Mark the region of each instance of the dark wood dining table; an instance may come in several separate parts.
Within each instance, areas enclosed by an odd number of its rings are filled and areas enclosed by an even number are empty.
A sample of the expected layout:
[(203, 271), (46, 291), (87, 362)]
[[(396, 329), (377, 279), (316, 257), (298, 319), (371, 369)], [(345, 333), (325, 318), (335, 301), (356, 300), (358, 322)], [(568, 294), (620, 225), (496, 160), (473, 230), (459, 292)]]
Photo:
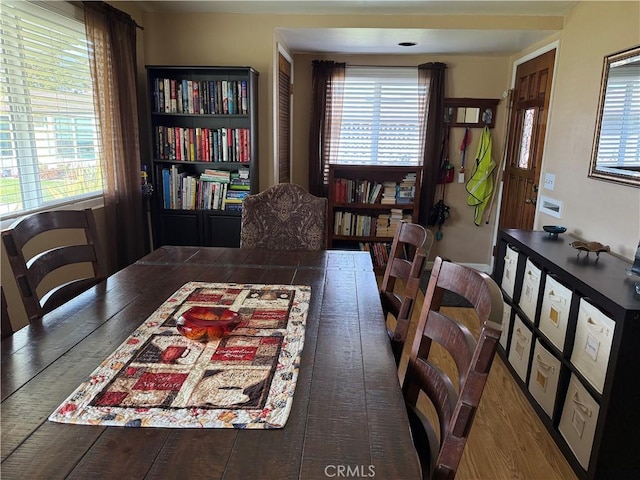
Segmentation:
[[(45, 316), (41, 323), (28, 325), (1, 343), (1, 479), (72, 478), (175, 479), (298, 479), (365, 478), (412, 480), (420, 477), (419, 466), (412, 444), (407, 417), (383, 317), (376, 280), (369, 253), (353, 251), (288, 252), (209, 247), (176, 247), (164, 246), (109, 277), (106, 281)], [(47, 417), (172, 293), (189, 281), (310, 285), (311, 295), (304, 345), (291, 413), (284, 428), (260, 430), (228, 429), (131, 428), (51, 423)]]

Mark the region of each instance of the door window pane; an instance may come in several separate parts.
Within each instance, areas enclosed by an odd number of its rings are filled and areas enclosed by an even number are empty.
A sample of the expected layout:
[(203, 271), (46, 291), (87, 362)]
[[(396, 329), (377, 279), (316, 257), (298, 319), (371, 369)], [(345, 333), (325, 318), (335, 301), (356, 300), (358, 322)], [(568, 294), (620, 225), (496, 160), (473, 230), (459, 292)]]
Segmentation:
[(522, 169), (530, 169), (531, 165), (530, 162), (532, 141), (532, 137), (534, 129), (536, 113), (536, 108), (528, 108), (523, 113), (521, 133), (520, 144), (520, 150), (518, 160), (518, 167)]

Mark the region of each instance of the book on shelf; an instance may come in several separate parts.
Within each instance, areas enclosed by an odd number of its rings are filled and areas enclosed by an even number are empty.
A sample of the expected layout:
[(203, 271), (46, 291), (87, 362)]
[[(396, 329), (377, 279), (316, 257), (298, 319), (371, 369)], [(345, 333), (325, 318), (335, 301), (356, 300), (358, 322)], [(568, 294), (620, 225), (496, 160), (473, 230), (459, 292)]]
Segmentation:
[(374, 186), (369, 197), (368, 203), (377, 203), (379, 198), (382, 191), (383, 186), (381, 183), (375, 182)]
[(415, 186), (407, 186), (400, 184), (397, 189), (397, 198), (400, 199), (406, 198), (411, 200), (414, 198), (415, 192)]
[(239, 204), (226, 204), (225, 208), (223, 209), (226, 211), (235, 211), (239, 212), (242, 211), (242, 205), (241, 203)]
[(229, 90), (227, 96), (228, 100), (227, 105), (228, 103), (228, 113), (230, 114), (234, 114), (236, 113), (235, 108), (236, 108), (235, 101), (234, 88), (235, 82), (228, 82), (228, 88)]
[(154, 82), (153, 97), (153, 106), (154, 112), (160, 112), (161, 108), (160, 106), (164, 104), (163, 91), (163, 86), (160, 86), (160, 79), (154, 77), (153, 84)]
[(182, 81), (177, 81), (176, 84), (176, 112), (182, 112), (184, 108), (183, 103), (184, 96), (183, 93), (183, 85)]
[(164, 101), (164, 109), (163, 111), (168, 114), (171, 110), (171, 101), (170, 84), (170, 80), (168, 79), (163, 79)]
[(229, 113), (228, 104), (228, 81), (224, 80), (222, 80), (221, 85), (222, 108), (220, 113), (224, 114), (228, 114)]
[(177, 83), (175, 79), (170, 79), (170, 112), (176, 112), (177, 110)]
[(250, 195), (248, 191), (243, 191), (233, 190), (229, 188), (226, 195), (227, 199), (238, 199), (243, 200), (246, 196)]
[(241, 80), (240, 85), (241, 83), (241, 112), (244, 116), (248, 113), (247, 92), (247, 81), (245, 80)]
[(383, 193), (381, 201), (382, 204), (396, 204), (397, 183), (391, 181), (387, 181), (383, 183)]
[(204, 181), (210, 181), (222, 183), (229, 183), (231, 176), (231, 172), (224, 170), (209, 169), (205, 169), (203, 173), (200, 175), (200, 179)]
[(229, 188), (232, 190), (237, 191), (250, 191), (251, 187), (249, 181), (246, 182), (248, 183), (238, 183), (238, 182), (243, 180), (237, 179), (231, 179)]
[(168, 169), (162, 169), (163, 195), (163, 208), (167, 209), (171, 209), (171, 198), (170, 193), (171, 189), (170, 184), (171, 186), (171, 171)]

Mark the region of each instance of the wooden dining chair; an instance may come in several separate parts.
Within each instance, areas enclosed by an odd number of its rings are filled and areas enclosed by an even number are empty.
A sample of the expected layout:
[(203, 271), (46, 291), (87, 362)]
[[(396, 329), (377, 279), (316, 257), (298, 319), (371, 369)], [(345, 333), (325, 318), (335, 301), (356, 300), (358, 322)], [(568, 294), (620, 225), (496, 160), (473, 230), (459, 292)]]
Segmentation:
[(4, 287), (0, 286), (1, 315), (0, 320), (0, 336), (2, 340), (14, 334), (13, 329), (10, 319), (8, 311), (8, 306), (4, 291)]
[(322, 250), (326, 248), (326, 227), (328, 202), (326, 198), (314, 196), (298, 185), (287, 183), (279, 183), (259, 193), (245, 197), (242, 208), (241, 225), (241, 248), (280, 250)]
[[(100, 246), (92, 209), (42, 212), (27, 216), (2, 233), (2, 238), (29, 322), (39, 319), (45, 314), (107, 278), (106, 263)], [(57, 282), (50, 277), (43, 281), (50, 273), (64, 267), (66, 273), (59, 273), (62, 283)]]
[(420, 287), (420, 280), (434, 237), (432, 232), (415, 223), (401, 222), (394, 237), (380, 290), (380, 296), (383, 310), (386, 319), (390, 314), (395, 320), (395, 327), (387, 329), (396, 363), (399, 364), (408, 332), (414, 304)]
[[(501, 331), (503, 303), (499, 287), (488, 275), (454, 263), (444, 261), (437, 256), (433, 267), (410, 354), (403, 384), (403, 390), (414, 443), (423, 471), (423, 479), (454, 479), (468, 437), (495, 354)], [(476, 339), (468, 328), (446, 315), (440, 309), (443, 294), (447, 289), (466, 298), (473, 306), (479, 322), (479, 333)], [(423, 398), (420, 392), (424, 393), (434, 408), (438, 418), (439, 436), (419, 405)], [(434, 350), (438, 350), (440, 358), (447, 358), (456, 366), (433, 362)], [(433, 341), (441, 348), (432, 348)]]

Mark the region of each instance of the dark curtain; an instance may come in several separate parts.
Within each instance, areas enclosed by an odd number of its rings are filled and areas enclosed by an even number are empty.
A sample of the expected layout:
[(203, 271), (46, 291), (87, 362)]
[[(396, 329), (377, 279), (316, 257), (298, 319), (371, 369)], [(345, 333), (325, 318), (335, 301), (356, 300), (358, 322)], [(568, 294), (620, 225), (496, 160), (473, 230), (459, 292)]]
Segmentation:
[(313, 60), (312, 90), (312, 107), (309, 146), (309, 192), (317, 196), (326, 196), (326, 182), (329, 165), (337, 154), (337, 143), (342, 115), (343, 86), (345, 75), (345, 63), (340, 63), (329, 61)]
[(136, 76), (137, 63), (136, 52), (136, 23), (130, 16), (102, 2), (83, 2), (87, 35), (90, 46), (91, 64), (94, 92), (94, 102), (99, 121), (99, 128), (104, 155), (102, 160), (103, 174), (106, 183), (104, 196), (108, 238), (107, 242), (109, 250), (112, 270), (118, 270), (134, 262), (147, 252), (143, 215), (143, 203), (141, 187), (141, 168), (138, 123), (138, 106)]
[(423, 121), (420, 128), (424, 133), (423, 138), (425, 138), (423, 156), (423, 175), (420, 204), (419, 221), (420, 225), (427, 225), (429, 211), (435, 202), (435, 195), (440, 173), (441, 147), (443, 136), (446, 64), (438, 62), (430, 62), (418, 66), (419, 85), (423, 86), (426, 94)]

